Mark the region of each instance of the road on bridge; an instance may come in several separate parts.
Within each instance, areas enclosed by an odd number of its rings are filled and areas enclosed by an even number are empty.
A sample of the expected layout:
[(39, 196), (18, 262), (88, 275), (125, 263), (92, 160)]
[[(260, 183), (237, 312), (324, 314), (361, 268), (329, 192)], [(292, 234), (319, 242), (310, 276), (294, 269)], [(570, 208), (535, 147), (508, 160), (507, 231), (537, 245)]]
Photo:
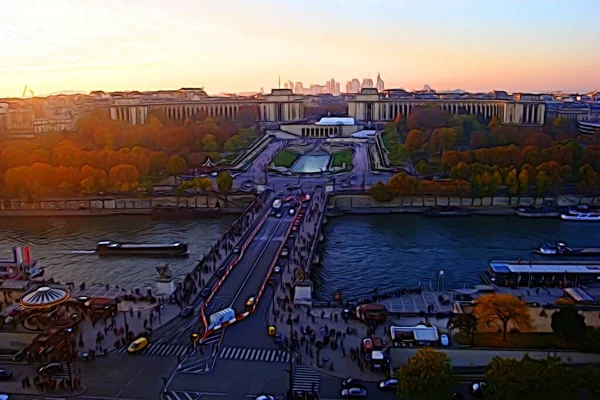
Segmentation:
[(274, 259), (286, 232), (295, 217), (289, 214), (289, 207), (285, 206), (280, 210), (284, 215), (280, 218), (269, 216), (234, 268), (218, 290), (206, 308), (205, 313), (207, 319), (214, 313), (226, 308), (233, 308), (237, 315), (246, 311), (246, 300), (256, 295), (265, 278), (269, 268)]

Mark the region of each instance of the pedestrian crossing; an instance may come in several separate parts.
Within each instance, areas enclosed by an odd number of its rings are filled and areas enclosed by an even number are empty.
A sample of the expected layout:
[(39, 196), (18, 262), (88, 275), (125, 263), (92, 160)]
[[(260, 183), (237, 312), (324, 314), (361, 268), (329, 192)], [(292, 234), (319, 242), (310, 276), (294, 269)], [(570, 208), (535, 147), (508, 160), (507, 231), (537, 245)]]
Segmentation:
[[(191, 351), (192, 349), (190, 345), (172, 344), (158, 343), (160, 344), (151, 344), (146, 348), (137, 353), (137, 355), (160, 356), (183, 356)], [(123, 354), (127, 353), (127, 347), (123, 347), (111, 351), (112, 353), (119, 354)]]
[(281, 363), (289, 362), (290, 358), (290, 354), (286, 351), (274, 349), (244, 348), (234, 347), (224, 347), (219, 354), (220, 359), (240, 360), (249, 361), (278, 362), (283, 362)]
[(294, 370), (293, 385), (293, 392), (303, 392), (310, 393), (314, 391), (314, 393), (319, 393), (320, 381), (320, 374), (315, 370), (309, 366), (301, 365), (296, 365)]
[(173, 391), (169, 390), (162, 393), (162, 400), (194, 400), (198, 399), (202, 396), (202, 392), (186, 391)]

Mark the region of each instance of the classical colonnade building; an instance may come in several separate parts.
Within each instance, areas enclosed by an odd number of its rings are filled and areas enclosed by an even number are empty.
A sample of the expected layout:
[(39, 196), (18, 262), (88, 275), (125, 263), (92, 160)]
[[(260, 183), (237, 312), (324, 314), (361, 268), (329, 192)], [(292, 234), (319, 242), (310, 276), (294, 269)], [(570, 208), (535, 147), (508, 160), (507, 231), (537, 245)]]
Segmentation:
[(452, 115), (465, 114), (475, 115), (480, 114), (486, 118), (497, 116), (502, 123), (524, 125), (543, 125), (545, 118), (545, 105), (543, 101), (527, 100), (522, 101), (499, 99), (454, 99), (424, 98), (398, 99), (390, 98), (378, 93), (376, 89), (363, 89), (361, 94), (356, 95), (355, 100), (348, 100), (348, 115), (359, 121), (372, 122), (380, 122), (393, 121), (398, 114), (408, 117), (416, 106), (427, 105), (437, 105), (444, 111)]
[[(273, 89), (271, 93), (261, 98), (240, 99), (221, 97), (209, 97), (205, 95), (194, 98), (147, 98), (143, 96), (115, 97), (110, 102), (110, 114), (112, 119), (126, 121), (132, 124), (147, 124), (149, 114), (154, 110), (162, 110), (170, 120), (183, 120), (191, 118), (201, 112), (212, 118), (236, 119), (241, 107), (252, 107), (259, 122), (287, 123), (304, 120), (305, 115), (304, 96), (297, 96), (289, 89)], [(464, 114), (481, 115), (486, 119), (496, 115), (503, 124), (531, 125), (543, 125), (546, 111), (544, 102), (534, 95), (518, 95), (502, 98), (478, 98), (466, 96), (459, 98), (429, 97), (411, 93), (409, 98), (395, 98), (381, 93), (374, 89), (363, 89), (360, 94), (346, 97), (347, 114), (360, 123), (372, 123), (393, 121), (399, 113), (408, 117), (415, 107), (423, 105), (435, 105), (452, 115)], [(307, 137), (333, 136), (336, 132), (322, 131), (304, 131)]]
[(163, 111), (169, 119), (184, 121), (187, 118), (191, 118), (201, 112), (212, 118), (222, 117), (227, 119), (236, 120), (238, 113), (242, 107), (249, 107), (254, 108), (259, 121), (268, 122), (284, 122), (300, 120), (304, 118), (303, 97), (294, 95), (290, 89), (275, 89), (263, 99), (234, 99), (216, 97), (212, 98), (208, 97), (197, 99), (184, 99), (148, 101), (142, 97), (114, 99), (110, 105), (110, 111), (111, 119), (126, 121), (132, 124), (147, 124), (149, 113), (155, 110)]

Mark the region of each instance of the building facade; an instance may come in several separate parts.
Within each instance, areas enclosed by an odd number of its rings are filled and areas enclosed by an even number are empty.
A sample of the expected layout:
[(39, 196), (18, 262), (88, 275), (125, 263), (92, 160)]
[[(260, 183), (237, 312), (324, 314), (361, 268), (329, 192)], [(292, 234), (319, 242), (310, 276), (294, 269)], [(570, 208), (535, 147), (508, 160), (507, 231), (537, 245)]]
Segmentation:
[[(347, 91), (360, 91), (342, 96), (330, 94), (297, 95), (290, 89), (273, 89), (270, 94), (232, 95), (208, 96), (202, 88), (193, 88), (148, 92), (93, 92), (88, 95), (83, 94), (51, 96), (44, 98), (10, 99), (0, 99), (0, 136), (19, 137), (30, 137), (52, 131), (67, 131), (76, 130), (78, 119), (97, 109), (107, 109), (111, 119), (136, 124), (146, 124), (151, 111), (162, 111), (169, 119), (183, 121), (201, 114), (216, 119), (236, 120), (241, 109), (251, 107), (258, 122), (284, 124), (305, 121), (305, 110), (336, 104), (345, 106), (346, 114), (358, 124), (382, 123), (394, 120), (398, 114), (408, 117), (416, 106), (433, 105), (452, 115), (466, 114), (480, 115), (487, 119), (497, 116), (502, 123), (529, 126), (542, 126), (546, 120), (561, 117), (572, 120), (592, 122), (600, 120), (600, 98), (596, 92), (585, 95), (509, 93), (502, 91), (487, 93), (470, 93), (460, 90), (437, 92), (428, 87), (418, 91), (408, 91), (400, 89), (377, 90), (383, 87), (383, 82), (378, 75), (377, 87), (362, 88), (357, 79), (349, 81), (346, 87)], [(312, 127), (301, 134), (311, 137), (319, 137), (337, 134), (336, 129)], [(339, 93), (339, 83), (332, 79), (328, 83), (328, 90)], [(302, 84), (298, 82), (294, 86), (303, 90)], [(590, 131), (589, 126), (584, 124), (582, 130)], [(364, 84), (372, 86), (372, 81), (365, 80)]]
[(361, 89), (361, 94), (356, 95), (354, 100), (348, 100), (348, 115), (362, 122), (385, 122), (394, 120), (398, 114), (408, 117), (415, 107), (425, 105), (435, 105), (452, 115), (465, 114), (480, 114), (487, 119), (497, 115), (503, 124), (531, 125), (544, 125), (545, 103), (539, 99), (527, 97), (523, 99), (518, 95), (518, 100), (509, 100), (490, 98), (482, 98), (462, 96), (448, 96), (412, 94), (398, 97), (393, 97), (389, 94), (381, 94), (375, 89)]

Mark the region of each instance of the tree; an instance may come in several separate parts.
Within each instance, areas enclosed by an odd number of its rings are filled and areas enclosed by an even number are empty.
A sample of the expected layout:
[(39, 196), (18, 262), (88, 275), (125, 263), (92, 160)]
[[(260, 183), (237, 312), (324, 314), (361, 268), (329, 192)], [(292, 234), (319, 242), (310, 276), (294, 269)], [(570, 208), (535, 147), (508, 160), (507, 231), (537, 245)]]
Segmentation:
[(542, 170), (542, 171), (537, 172), (536, 177), (536, 193), (537, 195), (541, 195), (545, 194), (548, 190), (551, 182), (551, 180), (547, 172)]
[(454, 389), (460, 379), (453, 373), (450, 360), (446, 353), (437, 351), (427, 347), (419, 349), (415, 355), (409, 358), (408, 364), (404, 365), (397, 369), (397, 376), (398, 382), (397, 391), (398, 395), (404, 398), (412, 398), (426, 400), (442, 400), (449, 399), (452, 395)]
[(228, 194), (231, 190), (233, 183), (233, 179), (229, 172), (227, 171), (221, 171), (218, 175), (216, 179), (217, 185), (220, 193), (224, 194), (225, 195), (225, 199), (227, 202), (227, 196)]
[(166, 165), (166, 171), (169, 176), (175, 176), (183, 173), (187, 171), (188, 169), (185, 159), (177, 155), (175, 155), (170, 157)]
[(479, 148), (484, 147), (487, 143), (488, 138), (488, 134), (486, 131), (478, 130), (471, 133), (469, 144), (471, 148)]
[(417, 129), (413, 129), (409, 131), (405, 144), (407, 148), (411, 151), (413, 151), (419, 149), (423, 143), (423, 132)]
[(390, 178), (388, 185), (390, 189), (394, 194), (399, 195), (410, 195), (415, 194), (418, 190), (419, 185), (419, 181), (415, 178), (409, 175), (405, 172), (401, 172), (396, 174)]
[(590, 365), (582, 367), (579, 371), (579, 375), (581, 379), (581, 383), (584, 388), (591, 392), (596, 394), (596, 398), (598, 397), (597, 395), (600, 390), (600, 368), (596, 366)]
[(215, 135), (211, 134), (207, 134), (202, 140), (203, 151), (208, 152), (213, 152), (218, 150), (218, 147)]
[(552, 314), (551, 325), (553, 331), (568, 341), (575, 339), (580, 339), (585, 336), (587, 327), (584, 316), (578, 312), (574, 305), (567, 305)]
[(508, 324), (512, 322), (513, 326), (524, 330), (528, 330), (532, 328), (531, 319), (527, 305), (519, 299), (509, 294), (499, 294), (494, 293), (478, 297), (475, 301), (475, 308), (474, 306), (475, 315), (480, 323), (485, 323), (487, 327), (495, 326), (501, 328), (503, 333), (503, 340), (506, 340), (506, 334), (508, 330)]
[(428, 173), (429, 169), (429, 165), (426, 160), (422, 160), (418, 162), (415, 167), (416, 171), (421, 175), (425, 175)]
[(121, 164), (111, 168), (108, 175), (111, 185), (120, 191), (127, 192), (131, 191), (136, 189), (138, 185), (139, 171), (137, 167), (133, 165), (129, 164)]
[(526, 355), (521, 360), (496, 358), (487, 366), (484, 376), (484, 380), (487, 384), (484, 395), (486, 399), (499, 400), (509, 399), (520, 400), (571, 399), (577, 398), (577, 390), (581, 383), (581, 379), (570, 366), (563, 363), (557, 358), (550, 358), (542, 360), (534, 360)]
[(407, 119), (407, 125), (409, 129), (421, 129), (423, 130), (439, 128), (446, 126), (448, 119), (448, 114), (444, 112), (436, 105), (425, 105), (421, 106), (415, 106), (411, 112)]
[(469, 313), (464, 313), (456, 314), (452, 315), (448, 322), (447, 326), (449, 330), (457, 329), (462, 332), (466, 334), (470, 340), (471, 346), (475, 345), (474, 344), (474, 336), (478, 329), (478, 322), (477, 318), (473, 312)]
[(149, 160), (151, 173), (158, 174), (162, 170), (166, 168), (167, 163), (169, 160), (169, 156), (165, 152), (161, 151), (155, 151), (150, 153)]
[(379, 181), (369, 189), (369, 195), (379, 202), (387, 202), (392, 200), (394, 196), (388, 186), (383, 183), (384, 182)]
[(525, 194), (528, 192), (529, 188), (529, 175), (526, 169), (522, 168), (518, 176), (519, 189), (519, 193), (521, 194)]
[(505, 183), (508, 189), (508, 193), (511, 195), (514, 195), (518, 193), (519, 189), (519, 179), (517, 174), (517, 170), (516, 168), (512, 168), (508, 173), (505, 179)]
[(501, 126), (501, 123), (499, 119), (495, 114), (491, 119), (488, 125), (488, 128), (491, 130), (500, 126)]

